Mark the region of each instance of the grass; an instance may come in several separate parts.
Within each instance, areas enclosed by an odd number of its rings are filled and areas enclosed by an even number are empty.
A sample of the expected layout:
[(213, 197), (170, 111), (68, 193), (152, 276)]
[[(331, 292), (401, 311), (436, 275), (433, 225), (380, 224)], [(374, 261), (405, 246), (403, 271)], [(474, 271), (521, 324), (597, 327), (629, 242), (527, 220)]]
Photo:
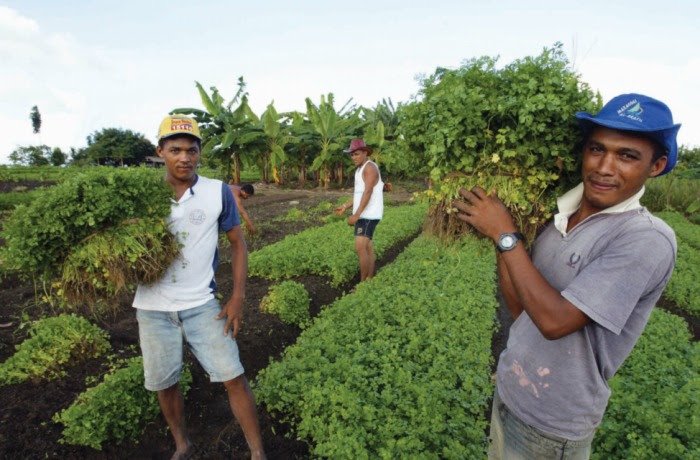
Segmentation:
[(697, 224), (700, 223), (700, 180), (687, 178), (676, 177), (672, 174), (647, 181), (646, 186), (646, 191), (641, 201), (643, 205), (653, 212), (670, 211), (676, 211), (682, 213), (692, 222)]

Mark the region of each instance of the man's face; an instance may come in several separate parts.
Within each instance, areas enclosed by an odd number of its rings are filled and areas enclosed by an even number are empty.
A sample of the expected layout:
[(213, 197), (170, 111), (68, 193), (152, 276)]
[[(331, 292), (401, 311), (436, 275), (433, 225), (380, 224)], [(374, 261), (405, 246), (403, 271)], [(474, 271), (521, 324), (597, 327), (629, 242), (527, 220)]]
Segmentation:
[(157, 147), (157, 154), (165, 160), (165, 164), (168, 176), (178, 181), (187, 182), (191, 181), (195, 174), (195, 169), (200, 157), (200, 151), (198, 142), (194, 137), (188, 136), (181, 136), (165, 140), (162, 147)]
[(584, 193), (582, 205), (587, 205), (595, 212), (611, 207), (624, 201), (638, 192), (644, 184), (647, 178), (656, 176), (662, 172), (666, 164), (666, 156), (662, 157), (652, 163), (654, 151), (654, 143), (647, 139), (635, 136), (616, 130), (599, 127), (594, 130), (583, 148), (583, 155), (582, 172), (584, 188)]
[(355, 166), (361, 166), (365, 161), (367, 159), (368, 153), (366, 150), (362, 149), (358, 150), (356, 150), (351, 153), (350, 154), (352, 160)]
[(250, 196), (245, 191), (241, 190), (240, 191), (239, 195), (241, 199), (245, 200)]

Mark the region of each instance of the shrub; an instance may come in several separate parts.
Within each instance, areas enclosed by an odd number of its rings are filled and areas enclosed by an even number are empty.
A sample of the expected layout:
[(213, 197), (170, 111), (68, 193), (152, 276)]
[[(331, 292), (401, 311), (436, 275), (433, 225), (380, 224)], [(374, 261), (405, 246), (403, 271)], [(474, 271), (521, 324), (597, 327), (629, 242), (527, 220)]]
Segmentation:
[(271, 287), (268, 293), (262, 300), (260, 304), (260, 309), (265, 312), (277, 315), (284, 323), (302, 326), (309, 320), (309, 311), (310, 299), (307, 291), (303, 284), (293, 281), (284, 281)]
[(10, 210), (21, 204), (28, 204), (43, 196), (46, 191), (42, 188), (32, 189), (34, 190), (22, 191), (15, 191), (3, 193), (0, 193), (0, 210)]
[[(143, 363), (141, 357), (135, 357), (126, 361), (124, 367), (113, 370), (105, 376), (103, 382), (94, 387), (90, 388), (78, 396), (71, 406), (53, 416), (53, 422), (64, 424), (62, 443), (88, 446), (99, 450), (104, 442), (111, 440), (121, 441), (126, 439), (137, 440), (145, 428), (146, 424), (158, 415), (159, 409), (156, 392), (149, 391), (144, 388)], [(190, 370), (185, 367), (180, 384), (184, 394), (188, 391), (192, 381)]]
[(54, 380), (65, 375), (65, 368), (94, 357), (100, 356), (110, 349), (107, 333), (83, 318), (72, 314), (66, 314), (55, 317), (45, 318), (34, 322), (29, 330), (29, 337), (17, 346), (17, 352), (0, 366), (0, 385), (18, 383), (29, 379)]
[(458, 237), (468, 230), (467, 224), (457, 218), (451, 204), (461, 186), (479, 185), (488, 191), (495, 184), (499, 196), (508, 206), (512, 214), (520, 219), (521, 231), (532, 241), (536, 228), (549, 218), (560, 181), (574, 176), (579, 177), (577, 163), (581, 134), (574, 116), (577, 111), (596, 111), (600, 106), (600, 100), (570, 67), (559, 43), (535, 57), (525, 57), (498, 69), (496, 59), (487, 57), (471, 60), (456, 70), (440, 68), (432, 75), (422, 81), (421, 99), (403, 106), (400, 112), (399, 139), (409, 154), (423, 158), (435, 187), (429, 198), (434, 205), (430, 213), (430, 230), (447, 239)]

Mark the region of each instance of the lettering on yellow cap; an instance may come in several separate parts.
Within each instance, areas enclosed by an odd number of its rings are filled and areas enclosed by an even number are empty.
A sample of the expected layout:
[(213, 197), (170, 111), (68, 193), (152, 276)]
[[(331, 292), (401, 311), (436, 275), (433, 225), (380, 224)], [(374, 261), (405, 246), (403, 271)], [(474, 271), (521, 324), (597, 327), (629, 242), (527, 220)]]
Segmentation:
[(179, 119), (173, 119), (171, 122), (171, 131), (192, 131), (193, 129), (191, 121), (187, 120)]

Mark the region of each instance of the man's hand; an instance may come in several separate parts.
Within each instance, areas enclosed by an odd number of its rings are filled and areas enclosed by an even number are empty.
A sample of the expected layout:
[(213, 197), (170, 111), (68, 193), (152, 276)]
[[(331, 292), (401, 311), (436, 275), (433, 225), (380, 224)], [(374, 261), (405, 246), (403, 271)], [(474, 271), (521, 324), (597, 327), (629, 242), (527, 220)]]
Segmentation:
[(334, 209), (334, 213), (338, 216), (342, 216), (347, 210), (351, 205), (351, 204), (346, 203)]
[(360, 218), (359, 215), (356, 215), (354, 214), (349, 217), (348, 216), (347, 222), (349, 226), (354, 226), (355, 224), (359, 219)]
[(248, 233), (253, 234), (254, 234), (258, 231), (252, 222), (247, 222), (245, 223)]
[(455, 200), (451, 203), (459, 210), (457, 217), (470, 225), (483, 235), (491, 239), (495, 242), (502, 233), (513, 232), (518, 231), (510, 214), (505, 206), (495, 193), (487, 194), (481, 187), (473, 187), (470, 191), (463, 188), (458, 191), (464, 200)]
[(221, 319), (226, 318), (226, 322), (224, 326), (224, 334), (228, 336), (230, 331), (232, 331), (234, 340), (236, 338), (239, 331), (242, 319), (242, 306), (243, 300), (232, 297), (224, 306), (216, 319)]

